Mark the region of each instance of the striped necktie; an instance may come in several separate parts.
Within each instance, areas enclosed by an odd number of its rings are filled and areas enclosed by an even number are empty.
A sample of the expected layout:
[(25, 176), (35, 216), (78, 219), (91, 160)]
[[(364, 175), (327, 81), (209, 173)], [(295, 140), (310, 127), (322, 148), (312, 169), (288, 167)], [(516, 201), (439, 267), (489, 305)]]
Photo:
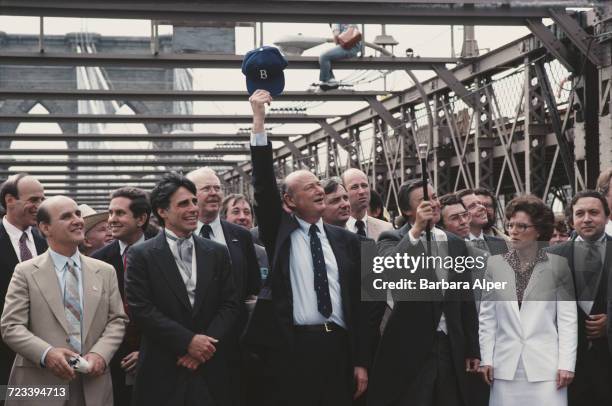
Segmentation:
[(70, 258), (65, 265), (64, 296), (64, 309), (69, 329), (69, 342), (76, 352), (81, 352), (81, 327), (82, 311), (80, 302), (79, 281), (75, 266)]

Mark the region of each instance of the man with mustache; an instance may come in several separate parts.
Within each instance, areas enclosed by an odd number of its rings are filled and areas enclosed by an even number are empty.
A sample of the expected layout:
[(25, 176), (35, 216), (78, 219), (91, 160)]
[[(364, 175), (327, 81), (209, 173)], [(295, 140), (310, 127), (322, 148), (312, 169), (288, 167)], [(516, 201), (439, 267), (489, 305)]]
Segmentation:
[[(0, 323), (2, 338), (17, 354), (8, 384), (12, 386), (34, 387), (39, 386), (68, 385), (66, 405), (108, 406), (113, 404), (111, 375), (105, 372), (123, 337), (127, 320), (119, 292), (115, 270), (107, 263), (79, 254), (78, 247), (84, 238), (84, 223), (79, 209), (73, 200), (64, 196), (55, 196), (43, 201), (38, 210), (37, 217), (39, 229), (47, 237), (49, 248), (45, 253), (16, 266), (7, 294), (5, 306)], [(89, 363), (88, 371), (77, 371), (67, 362), (80, 354)], [(7, 405), (37, 405), (42, 402), (38, 399), (25, 400), (7, 400)]]
[[(43, 253), (47, 250), (47, 243), (36, 227), (36, 217), (38, 209), (45, 197), (43, 186), (33, 177), (25, 173), (19, 173), (6, 180), (0, 188), (0, 203), (6, 211), (6, 215), (2, 219), (0, 226), (0, 313), (4, 307), (4, 302), (9, 283), (16, 265)], [(0, 386), (7, 383), (15, 355), (16, 354), (0, 340)]]
[(243, 405), (246, 401), (247, 395), (244, 390), (243, 380), (250, 378), (244, 376), (244, 359), (245, 355), (241, 353), (238, 342), (248, 319), (247, 302), (252, 301), (259, 292), (261, 281), (260, 270), (250, 232), (246, 229), (221, 219), (220, 214), (223, 198), (223, 190), (219, 178), (211, 168), (205, 167), (190, 172), (186, 176), (196, 185), (199, 214), (198, 224), (195, 233), (204, 238), (209, 239), (225, 246), (229, 253), (234, 281), (240, 303), (239, 314), (229, 339), (229, 346), (234, 348), (228, 352), (230, 356), (231, 381), (234, 406)]
[(370, 187), (366, 174), (360, 170), (355, 168), (349, 168), (342, 175), (342, 179), (345, 187), (348, 193), (351, 209), (351, 216), (347, 223), (347, 229), (364, 237), (370, 238), (376, 241), (381, 233), (393, 229), (392, 224), (367, 215), (367, 211), (371, 200)]
[(168, 173), (162, 177), (150, 194), (152, 211), (163, 228), (157, 236), (130, 248), (127, 259), (126, 294), (130, 314), (141, 333), (141, 342), (132, 400), (132, 404), (138, 406), (193, 405), (229, 405), (232, 388), (229, 381), (227, 357), (232, 348), (230, 338), (238, 310), (238, 302), (228, 254), (224, 246), (194, 234), (198, 224), (198, 209), (195, 186), (188, 178), (176, 173)]
[[(366, 325), (360, 301), (360, 238), (344, 229), (323, 222), (322, 217), (325, 207), (325, 194), (316, 175), (306, 170), (295, 171), (284, 179), (285, 193), (280, 196), (274, 173), (272, 147), (264, 130), (265, 106), (273, 101), (270, 92), (259, 89), (249, 98), (253, 112), (253, 133), (251, 137), (251, 149), (255, 205), (260, 234), (272, 263), (268, 281), (269, 293), (259, 296), (249, 328), (245, 334), (245, 344), (253, 348), (272, 365), (273, 374), (270, 384), (274, 398), (270, 404), (300, 406), (347, 406), (364, 392), (367, 386), (367, 372), (372, 356), (367, 334), (363, 330)], [(282, 208), (282, 200), (290, 210), (291, 215)]]
[(610, 269), (612, 269), (612, 237), (604, 233), (610, 212), (606, 199), (599, 192), (586, 190), (577, 193), (571, 201), (567, 212), (570, 216), (567, 222), (574, 227), (576, 235), (573, 239), (550, 247), (548, 251), (566, 257), (573, 275), (577, 300), (578, 322), (578, 344), (575, 373), (575, 378), (568, 388), (568, 404), (572, 406), (612, 404), (612, 390), (610, 384), (612, 377), (612, 358), (609, 351), (607, 330), (610, 300)]

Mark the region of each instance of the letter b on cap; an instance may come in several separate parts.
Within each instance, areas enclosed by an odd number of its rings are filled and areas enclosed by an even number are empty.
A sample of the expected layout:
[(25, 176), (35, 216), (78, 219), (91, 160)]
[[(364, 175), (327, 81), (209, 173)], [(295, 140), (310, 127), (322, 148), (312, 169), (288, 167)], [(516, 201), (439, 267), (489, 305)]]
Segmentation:
[(259, 69), (260, 79), (266, 79), (268, 78), (267, 71), (265, 69), (261, 69), (260, 71)]

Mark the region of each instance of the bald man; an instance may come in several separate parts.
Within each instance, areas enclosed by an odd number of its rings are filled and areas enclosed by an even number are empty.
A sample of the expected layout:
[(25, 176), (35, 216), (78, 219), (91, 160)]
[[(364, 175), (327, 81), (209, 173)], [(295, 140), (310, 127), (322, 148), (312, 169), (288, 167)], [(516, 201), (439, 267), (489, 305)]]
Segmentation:
[[(365, 326), (360, 301), (360, 240), (358, 236), (342, 228), (324, 223), (322, 217), (325, 207), (325, 194), (317, 177), (309, 171), (301, 170), (292, 173), (285, 178), (285, 192), (282, 197), (277, 188), (273, 164), (272, 149), (264, 130), (265, 104), (272, 100), (268, 91), (258, 90), (249, 98), (254, 113), (251, 148), (255, 205), (260, 235), (272, 262), (267, 286), (271, 292), (263, 290), (258, 299), (251, 323), (245, 335), (245, 343), (257, 349), (273, 366), (271, 379), (274, 398), (270, 403), (275, 405), (310, 406), (347, 406), (365, 391), (367, 384), (367, 371), (370, 361), (370, 346), (367, 342), (369, 335), (362, 332)], [(289, 214), (282, 209), (283, 201), (293, 214)]]
[(371, 197), (370, 188), (366, 174), (360, 170), (355, 168), (350, 168), (343, 173), (342, 178), (345, 187), (348, 193), (351, 210), (351, 215), (348, 220), (346, 225), (347, 229), (364, 237), (370, 238), (376, 241), (381, 233), (393, 229), (392, 224), (388, 222), (369, 216), (367, 212), (370, 202)]
[[(0, 188), (0, 202), (6, 211), (6, 215), (2, 219), (0, 226), (0, 313), (4, 307), (5, 296), (15, 267), (19, 263), (34, 257), (47, 250), (47, 242), (35, 227), (38, 208), (44, 199), (44, 190), (40, 182), (33, 177), (25, 173), (19, 173), (6, 180)], [(15, 353), (0, 340), (0, 385), (5, 385), (8, 380)]]
[(227, 352), (231, 373), (230, 375), (233, 399), (233, 406), (245, 405), (250, 394), (246, 393), (244, 380), (251, 380), (251, 376), (245, 376), (245, 365), (248, 361), (248, 356), (240, 351), (239, 340), (244, 330), (248, 317), (246, 302), (253, 300), (259, 292), (261, 281), (259, 264), (250, 232), (245, 228), (231, 223), (220, 218), (220, 214), (224, 193), (219, 177), (211, 168), (203, 167), (189, 173), (185, 176), (196, 185), (199, 216), (198, 223), (195, 234), (223, 245), (227, 248), (230, 256), (234, 281), (241, 305), (239, 314), (229, 338), (230, 342), (230, 347)]
[[(50, 399), (49, 404), (101, 406), (113, 405), (111, 376), (106, 371), (111, 359), (122, 341), (127, 321), (120, 295), (115, 271), (113, 267), (101, 261), (79, 254), (78, 247), (84, 238), (84, 222), (77, 204), (66, 196), (55, 196), (43, 202), (38, 209), (37, 218), (39, 229), (47, 237), (49, 248), (44, 254), (21, 263), (16, 267), (7, 292), (5, 306), (0, 322), (0, 329), (4, 342), (16, 352), (16, 356), (8, 383), (11, 386), (33, 387), (68, 386), (69, 400)], [(68, 363), (70, 359), (80, 355), (89, 363), (89, 370), (78, 372)], [(5, 404), (32, 405), (40, 404), (40, 400), (9, 400)]]

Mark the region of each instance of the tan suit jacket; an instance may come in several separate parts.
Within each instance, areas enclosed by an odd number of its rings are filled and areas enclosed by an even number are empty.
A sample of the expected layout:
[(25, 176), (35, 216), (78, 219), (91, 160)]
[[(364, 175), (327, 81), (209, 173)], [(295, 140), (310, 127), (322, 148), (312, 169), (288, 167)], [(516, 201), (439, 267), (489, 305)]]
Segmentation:
[(393, 226), (391, 223), (369, 216), (367, 218), (367, 231), (368, 237), (376, 241), (377, 241), (380, 234), (385, 231), (392, 230)]
[[(7, 293), (4, 310), (0, 322), (0, 330), (4, 341), (17, 354), (9, 380), (9, 385), (29, 386), (34, 385), (64, 385), (68, 383), (54, 375), (48, 370), (41, 367), (41, 357), (48, 346), (68, 348), (68, 328), (63, 306), (60, 287), (51, 256), (48, 251), (43, 254), (16, 266)], [(83, 298), (82, 353), (94, 352), (103, 357), (108, 368), (112, 357), (122, 341), (127, 320), (118, 288), (116, 274), (113, 267), (101, 261), (86, 257), (81, 255)], [(112, 405), (112, 385), (109, 367), (100, 377), (83, 376), (83, 393), (88, 406), (99, 405)], [(40, 404), (40, 400), (18, 401), (19, 406)], [(45, 401), (45, 405), (61, 405), (64, 401)], [(5, 404), (11, 405), (13, 401)]]

